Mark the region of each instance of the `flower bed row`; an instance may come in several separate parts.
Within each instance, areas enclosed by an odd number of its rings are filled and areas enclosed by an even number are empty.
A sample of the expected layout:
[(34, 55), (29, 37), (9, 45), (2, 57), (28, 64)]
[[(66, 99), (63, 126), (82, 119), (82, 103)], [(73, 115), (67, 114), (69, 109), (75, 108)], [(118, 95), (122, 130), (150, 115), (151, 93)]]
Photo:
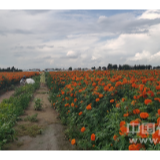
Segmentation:
[(36, 76), (32, 79), (36, 80), (34, 84), (27, 84), (16, 89), (13, 97), (11, 97), (8, 99), (4, 99), (0, 105), (0, 149), (2, 148), (3, 144), (14, 139), (14, 131), (13, 127), (18, 119), (18, 116), (24, 113), (24, 109), (26, 109), (35, 90), (39, 88), (40, 86), (40, 82), (39, 84), (40, 78), (40, 76)]
[(14, 85), (20, 82), (20, 81), (25, 74), (26, 78), (34, 76), (39, 75), (39, 72), (3, 72), (1, 73), (0, 74), (0, 90), (5, 89), (12, 85)]

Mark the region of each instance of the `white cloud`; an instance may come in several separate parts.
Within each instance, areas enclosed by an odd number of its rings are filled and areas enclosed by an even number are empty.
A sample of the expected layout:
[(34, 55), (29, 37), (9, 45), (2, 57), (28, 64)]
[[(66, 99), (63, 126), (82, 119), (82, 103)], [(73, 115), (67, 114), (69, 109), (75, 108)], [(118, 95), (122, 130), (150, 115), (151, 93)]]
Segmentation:
[(147, 51), (144, 50), (142, 53), (136, 53), (134, 57), (131, 57), (126, 60), (129, 60), (134, 61), (146, 59), (150, 59), (151, 58), (151, 54)]
[[(159, 44), (160, 40), (160, 20), (154, 18), (159, 18), (160, 12), (156, 10), (145, 11), (142, 15), (137, 18), (134, 12), (120, 14), (116, 14), (108, 16), (100, 13), (92, 14), (84, 14), (83, 11), (79, 12), (77, 16), (73, 11), (60, 11), (53, 11), (41, 13), (26, 11), (6, 11), (0, 11), (0, 55), (0, 66), (11, 67), (16, 64), (20, 68), (38, 67), (42, 68), (47, 67), (70, 67), (68, 66), (77, 67), (89, 67), (103, 65), (105, 66), (109, 63), (123, 64), (126, 61), (136, 63), (136, 61), (143, 62), (145, 61), (153, 65), (156, 61), (158, 65), (160, 46)], [(47, 59), (46, 56), (51, 57)], [(97, 21), (103, 23), (97, 23)], [(11, 60), (8, 59), (9, 56)]]
[(160, 18), (160, 10), (149, 10), (145, 11), (142, 15), (137, 18), (139, 19), (148, 19), (152, 20), (153, 19)]
[(127, 58), (127, 62), (130, 63), (130, 62), (134, 62), (134, 63), (138, 61), (138, 62), (147, 63), (145, 64), (149, 63), (153, 63), (153, 61), (155, 65), (159, 65), (160, 59), (160, 51), (154, 54), (151, 54), (150, 52), (143, 50), (145, 51), (143, 51), (140, 53), (136, 53), (135, 56)]
[(54, 64), (54, 60), (52, 59), (48, 60), (46, 61), (48, 61), (50, 65)]
[(67, 52), (67, 56), (75, 56), (76, 55), (74, 51), (71, 50)]
[(94, 56), (92, 56), (91, 60), (95, 60), (98, 59)]
[(98, 21), (98, 22), (102, 22), (108, 19), (107, 18), (107, 17), (103, 15), (101, 16), (99, 16)]

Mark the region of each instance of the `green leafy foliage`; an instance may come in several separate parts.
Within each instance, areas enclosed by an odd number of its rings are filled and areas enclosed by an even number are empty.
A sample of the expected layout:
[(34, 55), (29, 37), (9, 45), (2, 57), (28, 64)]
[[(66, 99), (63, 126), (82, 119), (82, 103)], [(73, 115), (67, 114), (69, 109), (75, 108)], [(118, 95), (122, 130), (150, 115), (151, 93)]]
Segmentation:
[(42, 100), (38, 98), (37, 98), (33, 101), (35, 102), (34, 107), (35, 110), (41, 110), (42, 108)]
[[(21, 114), (23, 114), (24, 110), (25, 109), (27, 108), (30, 101), (35, 90), (38, 89), (39, 85), (40, 85), (39, 80), (39, 76), (37, 77), (35, 77), (35, 84), (28, 84), (24, 86), (22, 86), (16, 89), (14, 96), (15, 97), (11, 97), (8, 99), (4, 99), (0, 105), (0, 149), (1, 149), (4, 143), (14, 140), (15, 136), (15, 132), (13, 128), (13, 127)], [(32, 116), (34, 117), (30, 117), (30, 120), (34, 120), (36, 119), (36, 115)]]
[(37, 118), (38, 113), (35, 114), (31, 116), (27, 116), (24, 120), (26, 121), (37, 122), (38, 121)]

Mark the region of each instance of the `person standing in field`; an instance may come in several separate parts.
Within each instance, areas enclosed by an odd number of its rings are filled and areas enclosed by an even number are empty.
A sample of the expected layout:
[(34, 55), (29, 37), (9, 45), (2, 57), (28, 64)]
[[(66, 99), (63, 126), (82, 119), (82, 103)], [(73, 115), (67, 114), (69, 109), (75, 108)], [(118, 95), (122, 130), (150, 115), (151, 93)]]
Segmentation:
[(45, 84), (45, 75), (44, 70), (41, 74), (40, 81), (41, 85), (44, 86)]
[(20, 85), (25, 85), (26, 81), (26, 76), (24, 75), (22, 79), (20, 81)]

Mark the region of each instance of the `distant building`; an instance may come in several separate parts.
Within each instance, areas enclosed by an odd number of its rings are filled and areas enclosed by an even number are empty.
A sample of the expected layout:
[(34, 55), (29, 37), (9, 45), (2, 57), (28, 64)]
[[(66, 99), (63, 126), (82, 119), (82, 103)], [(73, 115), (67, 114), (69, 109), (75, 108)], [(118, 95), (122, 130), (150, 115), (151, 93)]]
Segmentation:
[(48, 72), (55, 71), (54, 68), (46, 68), (45, 71)]
[(40, 69), (35, 68), (33, 69), (29, 69), (29, 71), (30, 71), (40, 72)]

